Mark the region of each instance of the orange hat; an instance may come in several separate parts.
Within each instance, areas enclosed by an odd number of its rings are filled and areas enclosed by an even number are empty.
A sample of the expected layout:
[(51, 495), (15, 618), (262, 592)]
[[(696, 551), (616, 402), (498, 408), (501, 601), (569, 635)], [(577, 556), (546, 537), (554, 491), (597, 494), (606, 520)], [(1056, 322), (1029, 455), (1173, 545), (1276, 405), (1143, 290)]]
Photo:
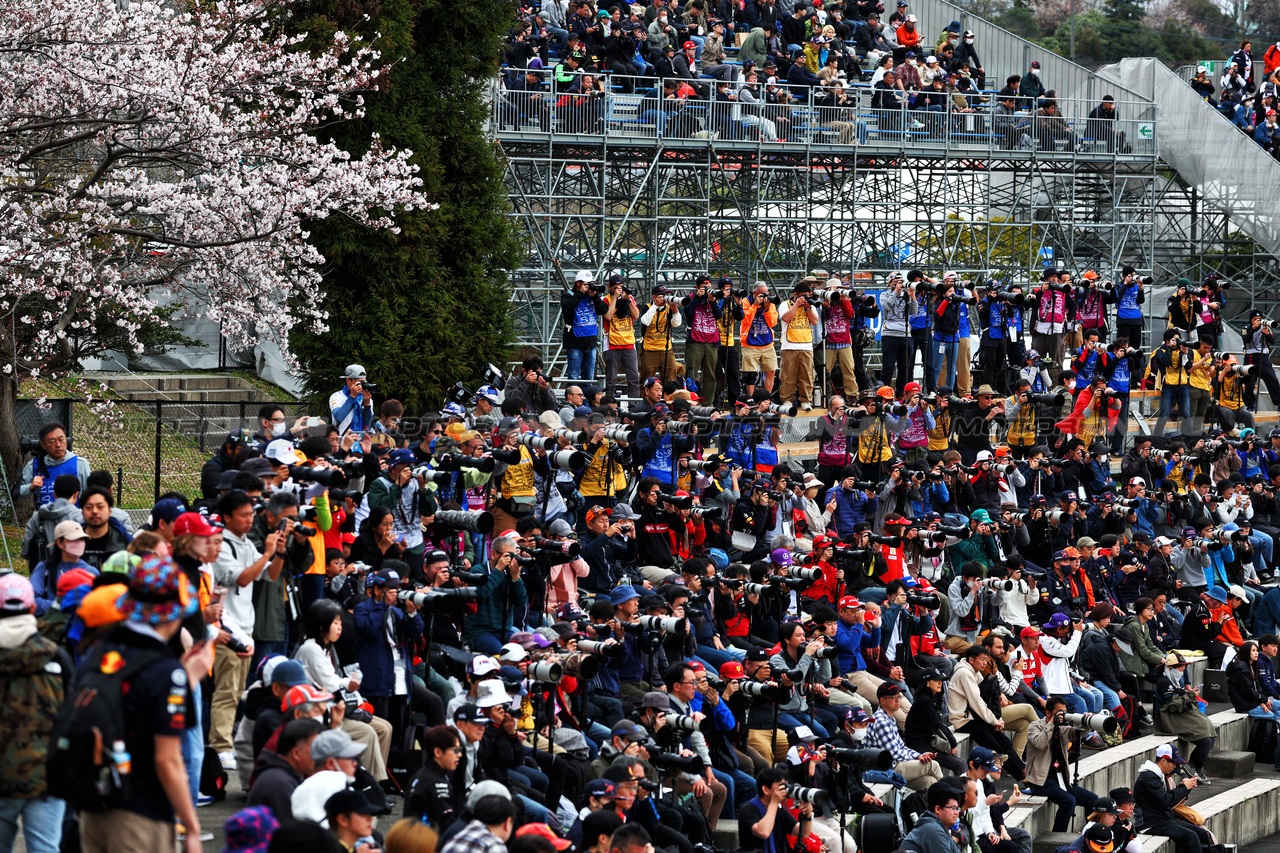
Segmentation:
[(100, 587), (91, 591), (84, 596), (76, 612), (86, 626), (91, 629), (123, 621), (124, 615), (116, 606), (117, 600), (129, 590), (126, 584), (113, 584)]
[(1081, 278), (1088, 280), (1095, 280), (1099, 278), (1099, 274), (1092, 270), (1087, 270), (1082, 274)]
[(1011, 452), (1009, 447), (1005, 445), (999, 445), (994, 450), (994, 457), (1000, 457), (1009, 456)]
[(536, 836), (547, 840), (558, 851), (562, 851), (572, 846), (572, 842), (558, 835), (545, 823), (532, 823), (521, 826), (516, 832), (516, 836)]
[(1078, 550), (1074, 547), (1069, 547), (1064, 550), (1065, 555), (1069, 558), (1076, 559), (1080, 558), (1080, 554)]
[(888, 386), (883, 386), (876, 392), (876, 396), (890, 400), (894, 399), (894, 391), (892, 387)]

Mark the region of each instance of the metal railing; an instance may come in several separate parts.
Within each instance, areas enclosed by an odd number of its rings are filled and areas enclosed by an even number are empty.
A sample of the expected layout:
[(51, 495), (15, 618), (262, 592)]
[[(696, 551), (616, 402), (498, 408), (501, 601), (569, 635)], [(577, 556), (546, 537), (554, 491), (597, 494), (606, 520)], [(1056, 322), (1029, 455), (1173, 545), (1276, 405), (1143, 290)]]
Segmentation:
[(1024, 106), (1010, 115), (997, 108), (994, 92), (970, 97), (962, 110), (948, 91), (930, 91), (931, 100), (899, 96), (898, 108), (883, 108), (874, 88), (862, 83), (845, 84), (834, 98), (829, 89), (804, 86), (758, 86), (753, 93), (756, 100), (770, 99), (776, 103), (750, 104), (740, 98), (741, 82), (720, 87), (713, 77), (690, 81), (698, 92), (685, 98), (662, 98), (661, 84), (651, 78), (581, 75), (592, 79), (564, 85), (547, 79), (534, 91), (507, 89), (501, 77), (494, 85), (491, 120), (499, 137), (597, 137), (633, 141), (645, 139), (685, 144), (784, 146), (879, 147), (955, 152), (960, 156), (1022, 152), (1029, 156), (1063, 155), (1094, 158), (1154, 158), (1158, 152), (1154, 105), (1144, 100), (1117, 100), (1115, 120), (1089, 118), (1099, 101), (1058, 98), (1058, 116), (1042, 117)]

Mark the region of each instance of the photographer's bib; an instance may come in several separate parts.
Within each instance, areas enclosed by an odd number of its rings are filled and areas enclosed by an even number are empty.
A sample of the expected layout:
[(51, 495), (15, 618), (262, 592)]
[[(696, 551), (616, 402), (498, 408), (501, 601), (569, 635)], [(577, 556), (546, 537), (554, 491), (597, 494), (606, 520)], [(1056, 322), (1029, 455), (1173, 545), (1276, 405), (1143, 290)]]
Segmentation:
[(690, 327), (690, 340), (699, 343), (720, 343), (720, 331), (709, 302), (699, 302), (695, 306)]

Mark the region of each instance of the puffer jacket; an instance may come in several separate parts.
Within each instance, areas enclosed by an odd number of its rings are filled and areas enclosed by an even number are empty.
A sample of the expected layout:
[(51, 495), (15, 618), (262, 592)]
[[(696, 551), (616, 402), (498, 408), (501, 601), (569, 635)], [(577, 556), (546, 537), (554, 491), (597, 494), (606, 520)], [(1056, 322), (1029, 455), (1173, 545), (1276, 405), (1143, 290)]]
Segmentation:
[(0, 619), (0, 740), (5, 746), (0, 751), (0, 797), (22, 799), (42, 798), (46, 791), (46, 759), (55, 716), (63, 698), (74, 667), (68, 654), (51, 641), (39, 636), (35, 615), (26, 614)]

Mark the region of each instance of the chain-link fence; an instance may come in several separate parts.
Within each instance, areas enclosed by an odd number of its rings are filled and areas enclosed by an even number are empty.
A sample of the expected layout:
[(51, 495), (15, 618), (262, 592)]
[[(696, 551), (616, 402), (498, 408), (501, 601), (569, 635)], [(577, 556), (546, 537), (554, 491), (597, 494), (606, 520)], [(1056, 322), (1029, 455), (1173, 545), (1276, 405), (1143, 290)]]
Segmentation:
[[(160, 494), (179, 491), (190, 498), (200, 497), (200, 471), (207, 460), (218, 451), (229, 431), (241, 428), (260, 431), (258, 413), (263, 401), (241, 401), (210, 403), (163, 400), (119, 404), (102, 415), (76, 399), (47, 400), (42, 406), (30, 401), (19, 401), (16, 413), (20, 435), (34, 437), (42, 425), (56, 420), (66, 426), (73, 451), (88, 461), (92, 469), (109, 471), (113, 476), (116, 505), (128, 510), (148, 510)], [(14, 507), (8, 493), (1, 498), (5, 521), (24, 523), (32, 508)], [(271, 404), (283, 411), (290, 425), (299, 417), (310, 413), (304, 404), (285, 402)], [(32, 453), (23, 453), (23, 466), (32, 465)], [(323, 435), (324, 427), (317, 427), (312, 432)]]

